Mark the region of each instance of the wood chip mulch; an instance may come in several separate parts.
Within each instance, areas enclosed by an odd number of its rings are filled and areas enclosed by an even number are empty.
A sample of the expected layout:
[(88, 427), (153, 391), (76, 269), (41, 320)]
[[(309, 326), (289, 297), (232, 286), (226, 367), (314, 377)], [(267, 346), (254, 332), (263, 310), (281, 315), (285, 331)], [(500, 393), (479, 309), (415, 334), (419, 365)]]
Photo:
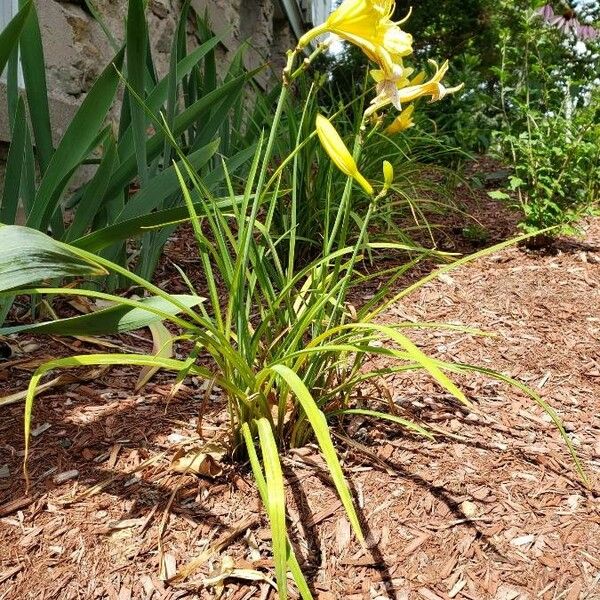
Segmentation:
[[(582, 240), (562, 241), (552, 253), (531, 253), (519, 248), (508, 249), (444, 276), (393, 307), (384, 317), (389, 321), (431, 321), (476, 327), (496, 335), (492, 338), (454, 331), (413, 329), (410, 336), (423, 350), (446, 360), (472, 363), (503, 372), (535, 389), (559, 414), (592, 482), (588, 489), (579, 481), (562, 440), (546, 414), (521, 392), (476, 373), (458, 380), (478, 410), (470, 412), (458, 406), (425, 376), (405, 373), (388, 377), (379, 390), (404, 415), (435, 426), (434, 443), (358, 417), (341, 425), (336, 439), (360, 512), (367, 540), (364, 547), (355, 540), (317, 451), (310, 447), (290, 452), (283, 461), (289, 494), (289, 523), (298, 556), (318, 599), (479, 600), (600, 600), (600, 219), (589, 219)], [(221, 597), (236, 600), (277, 598), (269, 581), (273, 577), (268, 526), (249, 472), (226, 464), (213, 480), (175, 472), (169, 467), (176, 450), (192, 448), (226, 430), (226, 416), (216, 394), (201, 381), (188, 381), (175, 400), (168, 402), (170, 379), (159, 374), (141, 393), (133, 392), (138, 373), (131, 369), (116, 368), (46, 392), (35, 405), (29, 495), (25, 495), (21, 467), (23, 452), (22, 405), (3, 408), (0, 428), (0, 600), (50, 599), (165, 600)], [(25, 388), (34, 364), (45, 357), (75, 351), (54, 340), (27, 338), (25, 353), (0, 363), (0, 396)], [(126, 344), (149, 349), (148, 341), (129, 337)], [(187, 579), (177, 579), (176, 574), (187, 567)], [(202, 406), (209, 411), (198, 421)]]

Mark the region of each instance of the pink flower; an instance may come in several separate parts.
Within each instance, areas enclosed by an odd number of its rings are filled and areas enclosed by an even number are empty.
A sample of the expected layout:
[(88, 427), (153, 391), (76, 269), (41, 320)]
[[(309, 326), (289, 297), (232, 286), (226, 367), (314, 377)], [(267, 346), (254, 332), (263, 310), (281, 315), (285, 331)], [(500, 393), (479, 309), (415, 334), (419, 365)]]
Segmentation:
[(536, 14), (537, 14), (543, 18), (546, 22), (550, 21), (551, 18), (554, 17), (554, 12), (552, 7), (549, 3), (545, 5), (536, 10)]
[(593, 40), (598, 38), (600, 34), (597, 29), (589, 25), (584, 25), (579, 28), (579, 33), (578, 37), (582, 40)]
[(555, 14), (552, 5), (547, 4), (536, 10), (536, 14), (540, 16), (546, 23), (556, 28), (565, 34), (572, 33), (577, 38), (581, 40), (592, 40), (597, 38), (600, 34), (597, 29), (589, 25), (585, 25), (580, 22), (576, 16), (575, 12), (571, 9), (567, 9), (561, 14)]

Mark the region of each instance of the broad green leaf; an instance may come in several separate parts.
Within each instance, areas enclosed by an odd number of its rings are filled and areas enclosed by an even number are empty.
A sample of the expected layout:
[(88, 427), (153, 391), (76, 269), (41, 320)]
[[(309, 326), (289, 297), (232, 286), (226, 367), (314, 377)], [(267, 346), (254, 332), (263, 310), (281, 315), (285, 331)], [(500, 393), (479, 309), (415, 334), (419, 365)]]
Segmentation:
[[(202, 93), (205, 94), (209, 93), (217, 88), (217, 76), (216, 57), (214, 51), (210, 51), (207, 55), (204, 65), (204, 72), (202, 80)], [(210, 29), (206, 20), (197, 15), (196, 16), (197, 30), (199, 39), (204, 43), (212, 37), (212, 32)]]
[[(180, 57), (185, 56), (187, 48), (187, 31), (189, 15), (190, 0), (185, 0), (181, 8), (180, 15), (175, 34), (172, 41), (169, 72), (167, 76), (168, 87), (166, 105), (166, 111), (164, 115), (165, 124), (168, 130), (172, 130), (175, 115), (177, 107), (177, 92), (178, 88), (177, 71), (177, 67)], [(172, 161), (173, 151), (169, 140), (165, 138), (165, 143), (162, 160), (162, 165), (170, 165)], [(146, 103), (151, 111), (150, 106)]]
[[(204, 56), (222, 40), (217, 36), (194, 50), (187, 56), (181, 60), (177, 66), (177, 72), (176, 83), (180, 83), (181, 81)], [(145, 102), (147, 108), (155, 114), (159, 112), (167, 100), (170, 83), (169, 75), (165, 76), (148, 95)], [(133, 151), (133, 134), (132, 129), (127, 121), (127, 127), (121, 131), (119, 138), (119, 150), (122, 156), (129, 156)], [(126, 97), (130, 96), (126, 91)]]
[[(192, 68), (198, 64), (204, 57), (222, 41), (222, 36), (217, 35), (193, 50), (186, 56), (178, 61), (177, 65), (176, 82), (178, 83), (187, 75), (191, 72)], [(158, 110), (166, 102), (170, 83), (169, 75), (159, 82), (149, 95), (147, 101), (148, 107), (152, 110)]]
[[(32, 333), (77, 336), (77, 335), (94, 336), (117, 334), (139, 329), (165, 320), (165, 316), (176, 315), (181, 312), (174, 304), (160, 297), (150, 297), (136, 301), (137, 307), (121, 304), (88, 314), (48, 322), (28, 324), (0, 329), (0, 335), (7, 335), (26, 331)], [(204, 300), (200, 297), (189, 295), (173, 295), (172, 297), (189, 308), (196, 306)], [(142, 305), (155, 311), (145, 310)]]
[(18, 98), (22, 97), (19, 88), (19, 70), (21, 69), (19, 57), (19, 47), (17, 43), (13, 48), (8, 60), (8, 64), (5, 70), (7, 107), (9, 119), (9, 128), (12, 135), (14, 129), (14, 116), (16, 115)]
[[(97, 252), (116, 242), (139, 236), (151, 228), (164, 227), (176, 223), (185, 221), (189, 219), (189, 213), (184, 205), (144, 215), (113, 225), (99, 231), (91, 233), (72, 242), (72, 245), (90, 252)], [(232, 205), (232, 199), (226, 198), (217, 202), (217, 207), (223, 210), (231, 209)], [(194, 206), (199, 216), (204, 216), (205, 202), (197, 202)], [(236, 196), (233, 201), (237, 203), (240, 199)]]
[(86, 260), (72, 252), (68, 248), (44, 234), (36, 230), (25, 227), (0, 225), (0, 246), (3, 250), (0, 254), (0, 292), (15, 290), (42, 281), (49, 279), (68, 277), (85, 277), (105, 275), (109, 273), (102, 266), (90, 260)]
[(35, 159), (32, 136), (29, 127), (27, 127), (25, 139), (24, 162), (22, 172), (22, 178), (20, 191), (20, 195), (27, 214), (30, 210), (35, 198), (36, 190), (36, 170)]
[(237, 92), (233, 92), (226, 97), (222, 99), (219, 103), (215, 105), (209, 117), (199, 130), (199, 134), (194, 144), (194, 147), (203, 146), (215, 136), (221, 127), (226, 121), (232, 107), (241, 101), (242, 91), (241, 87)]

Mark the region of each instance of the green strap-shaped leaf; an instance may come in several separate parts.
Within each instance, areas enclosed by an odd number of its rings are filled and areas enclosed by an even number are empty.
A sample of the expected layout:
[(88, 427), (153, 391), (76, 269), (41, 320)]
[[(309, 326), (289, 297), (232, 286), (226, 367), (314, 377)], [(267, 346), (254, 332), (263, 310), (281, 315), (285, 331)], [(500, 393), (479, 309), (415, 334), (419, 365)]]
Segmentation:
[[(211, 51), (207, 56), (204, 65), (204, 72), (202, 80), (203, 86), (202, 93), (205, 94), (217, 89), (217, 72), (215, 51)], [(211, 38), (213, 34), (206, 20), (195, 14), (198, 36), (202, 42), (204, 42)]]
[[(151, 179), (147, 188), (143, 188), (130, 199), (125, 205), (121, 213), (116, 220), (118, 222), (125, 221), (141, 215), (146, 214), (153, 210), (162, 206), (163, 202), (175, 193), (179, 191), (179, 182), (173, 166), (170, 166)], [(218, 141), (214, 141), (192, 153), (188, 158), (191, 164), (198, 170), (207, 164), (217, 151), (219, 145)]]
[(34, 2), (19, 0), (20, 6), (24, 8), (30, 4), (30, 10), (20, 38), (20, 57), (25, 84), (27, 100), (36, 150), (36, 156), (42, 175), (46, 172), (49, 165), (54, 151), (53, 146), (44, 56), (39, 22), (36, 7)]
[[(190, 0), (185, 0), (182, 6), (176, 30), (171, 47), (170, 68), (167, 76), (168, 86), (165, 117), (165, 124), (168, 130), (172, 130), (177, 107), (177, 91), (178, 87), (177, 72), (177, 66), (181, 57), (185, 56), (187, 52), (187, 31), (189, 12)], [(162, 160), (163, 165), (171, 164), (174, 151), (166, 137)]]
[(3, 193), (0, 199), (0, 222), (10, 224), (14, 224), (19, 204), (19, 195), (24, 164), (25, 162), (25, 148), (27, 133), (27, 125), (25, 111), (25, 105), (22, 97), (19, 97), (15, 114), (12, 140), (7, 158)]
[(40, 184), (27, 224), (37, 229), (44, 229), (57, 207), (62, 192), (68, 181), (68, 176), (82, 161), (90, 150), (90, 146), (97, 138), (113, 100), (120, 80), (118, 72), (123, 60), (123, 51), (120, 51), (102, 73), (86, 96), (70, 124), (53, 156), (49, 167)]
[[(247, 450), (251, 466), (256, 482), (258, 490), (264, 505), (267, 506), (268, 496), (268, 489), (267, 484), (256, 450), (250, 429), (247, 422), (241, 424), (241, 431)], [(299, 592), (303, 600), (314, 600), (288, 538), (287, 543), (287, 558), (289, 569), (296, 583)]]
[(265, 370), (277, 373), (286, 384), (296, 397), (309, 421), (328, 467), (330, 474), (354, 531), (359, 540), (363, 542), (364, 538), (348, 485), (345, 478), (330, 435), (328, 425), (324, 413), (320, 410), (307, 387), (297, 374), (287, 366), (280, 364), (275, 364)]
[[(195, 49), (187, 56), (181, 60), (177, 66), (177, 72), (176, 83), (178, 84), (206, 54), (220, 42), (221, 37), (216, 37)], [(158, 113), (167, 100), (171, 81), (169, 75), (162, 79), (148, 95), (145, 102), (148, 109), (154, 113)], [(119, 150), (121, 155), (128, 156), (134, 152), (133, 143), (133, 133), (128, 121), (127, 126), (122, 130), (119, 139)]]
[(361, 331), (365, 331), (382, 335), (395, 342), (405, 351), (409, 358), (417, 363), (433, 377), (438, 384), (461, 402), (468, 407), (472, 407), (472, 404), (454, 382), (451, 381), (440, 368), (436, 360), (428, 356), (422, 351), (408, 338), (390, 326), (368, 322), (360, 321), (355, 323), (349, 323), (329, 329), (310, 342), (310, 346), (316, 347), (325, 340), (334, 336), (342, 332)]
[[(144, 0), (129, 0), (126, 31), (127, 67), (127, 77), (128, 83), (137, 96), (144, 99), (145, 95), (145, 86), (146, 60), (148, 35), (145, 11)], [(146, 117), (143, 106), (139, 104), (133, 96), (129, 96), (132, 122), (134, 146), (140, 182), (143, 188), (148, 183), (148, 169), (146, 153)]]
[(401, 346), (415, 362), (419, 363), (433, 378), (442, 387), (466, 406), (472, 407), (472, 403), (468, 400), (462, 391), (444, 374), (435, 361), (423, 352), (409, 339), (391, 327), (373, 323), (355, 323), (350, 326), (351, 329), (360, 329), (380, 332)]
[(361, 415), (394, 422), (413, 432), (433, 441), (435, 440), (434, 436), (424, 427), (413, 421), (392, 414), (366, 409), (357, 408), (353, 409), (342, 409), (332, 414), (353, 415), (351, 414)]
[(83, 195), (77, 206), (74, 219), (67, 231), (66, 242), (80, 237), (85, 234), (103, 205), (102, 200), (108, 187), (113, 170), (117, 160), (117, 156), (116, 145), (113, 137), (110, 133), (106, 139), (104, 155), (98, 168), (94, 176), (85, 188)]
[[(120, 304), (116, 306), (79, 316), (42, 323), (36, 323), (4, 328), (0, 328), (0, 335), (6, 335), (24, 332), (42, 334), (67, 335), (71, 336), (82, 335), (88, 336), (109, 335), (140, 329), (165, 320), (165, 316), (176, 315), (181, 312), (176, 306), (162, 298), (156, 297), (150, 297), (137, 301), (138, 307)], [(204, 299), (200, 297), (189, 295), (173, 295), (173, 297), (190, 308), (199, 305)], [(142, 306), (155, 311), (146, 310)]]
[[(193, 50), (186, 56), (180, 59), (177, 66), (175, 83), (179, 84), (184, 77), (188, 75), (197, 64), (212, 50), (221, 42), (223, 36), (215, 36)], [(149, 94), (147, 104), (150, 109), (157, 110), (167, 101), (170, 83), (170, 74), (160, 81), (151, 93)]]
[[(176, 116), (172, 133), (176, 139), (202, 117), (206, 115), (206, 111), (227, 96), (241, 89), (247, 80), (252, 77), (255, 72), (251, 72), (223, 85), (216, 90), (198, 100), (190, 107)], [(114, 197), (136, 176), (137, 166), (135, 153), (125, 155), (119, 167), (115, 172), (106, 195), (110, 198)], [(160, 131), (146, 141), (146, 156), (148, 161), (154, 160), (159, 154), (163, 148), (164, 142), (164, 133)]]
[(278, 595), (281, 600), (287, 600), (287, 581), (286, 577), (287, 569), (286, 565), (287, 547), (287, 542), (285, 514), (285, 497), (283, 477), (277, 447), (269, 420), (263, 417), (256, 421), (263, 461), (267, 489), (266, 506), (271, 525), (273, 554), (276, 578), (278, 586)]
[[(126, 239), (140, 236), (149, 228), (164, 226), (189, 218), (189, 213), (186, 206), (175, 207), (140, 216), (123, 221), (91, 233), (72, 242), (73, 246), (92, 252), (98, 252), (115, 243)], [(231, 158), (227, 163), (228, 172), (234, 172), (253, 155), (254, 149), (250, 148), (243, 151)], [(219, 166), (208, 174), (204, 181), (209, 189), (214, 186), (225, 177), (224, 167)], [(223, 211), (231, 209), (241, 201), (241, 197), (235, 196), (232, 198), (226, 197), (218, 200), (214, 203), (215, 207)], [(200, 216), (205, 216), (206, 202), (194, 202), (195, 212)], [(265, 195), (265, 201), (269, 200), (271, 195)]]
[(0, 292), (4, 292), (23, 288), (44, 280), (49, 279), (78, 276), (85, 277), (104, 275), (109, 274), (103, 267), (90, 260), (86, 260), (78, 256), (66, 247), (41, 232), (25, 227), (0, 225), (0, 286)]

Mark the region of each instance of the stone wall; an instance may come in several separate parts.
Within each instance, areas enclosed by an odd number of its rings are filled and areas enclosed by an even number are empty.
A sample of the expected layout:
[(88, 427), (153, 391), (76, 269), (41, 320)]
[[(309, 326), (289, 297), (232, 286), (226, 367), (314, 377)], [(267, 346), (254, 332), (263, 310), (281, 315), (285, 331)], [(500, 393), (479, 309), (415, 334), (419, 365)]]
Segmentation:
[[(94, 20), (81, 0), (36, 0), (44, 51), (53, 133), (56, 142), (60, 138), (84, 96), (115, 53), (100, 25)], [(153, 56), (159, 72), (163, 76), (168, 70), (171, 40), (176, 26), (180, 0), (149, 0), (147, 15), (153, 46)], [(114, 35), (118, 43), (123, 42), (128, 0), (95, 0), (95, 4), (107, 27)], [(9, 141), (9, 136), (7, 123), (5, 85), (0, 83), (0, 141)]]
[[(93, 19), (82, 0), (36, 0), (43, 40), (54, 133), (60, 138), (74, 111), (97, 77), (114, 55), (114, 50), (98, 22)], [(295, 38), (280, 0), (192, 0), (192, 7), (201, 15), (206, 14), (214, 31), (222, 35), (223, 42), (217, 50), (219, 67), (224, 70), (231, 56), (245, 39), (251, 44), (246, 56), (246, 67), (253, 68), (267, 62), (278, 72), (285, 60), (285, 50), (295, 44)], [(154, 60), (160, 76), (168, 72), (172, 38), (175, 30), (182, 0), (149, 0), (147, 14)], [(123, 40), (128, 0), (94, 0), (94, 4), (106, 25), (119, 43)], [(0, 84), (0, 141), (8, 141), (4, 84)], [(261, 86), (267, 87), (270, 72), (267, 68), (257, 79)], [(190, 24), (190, 41), (194, 43), (193, 29)]]
[(234, 51), (245, 40), (249, 45), (246, 55), (246, 66), (251, 69), (268, 62), (276, 70), (283, 66), (285, 59), (285, 51), (294, 45), (295, 38), (288, 20), (278, 0), (192, 0), (192, 4), (201, 15), (207, 14), (214, 31), (223, 36), (225, 56)]
[[(66, 101), (77, 101), (90, 87), (96, 78), (114, 55), (114, 51), (102, 29), (86, 10), (84, 3), (77, 0), (37, 0), (47, 70), (48, 86), (53, 95)], [(147, 13), (153, 48), (153, 53), (159, 71), (164, 74), (168, 69), (171, 39), (176, 25), (179, 0), (150, 0)], [(127, 0), (95, 0), (95, 4), (108, 28), (120, 43), (124, 37), (124, 26), (127, 9)]]
[[(88, 89), (112, 56), (114, 52), (99, 24), (90, 16), (81, 0), (37, 0), (44, 47), (49, 88), (54, 95), (66, 101), (77, 101)], [(223, 43), (219, 53), (224, 63), (245, 39), (250, 43), (247, 60), (249, 68), (268, 61), (278, 65), (283, 62), (283, 50), (294, 44), (294, 35), (278, 0), (192, 0), (192, 5), (199, 15), (207, 14), (214, 31), (223, 35)], [(154, 58), (160, 75), (168, 71), (171, 42), (177, 23), (181, 0), (149, 0), (147, 15)], [(95, 5), (107, 26), (120, 43), (123, 39), (128, 0), (95, 0)]]

